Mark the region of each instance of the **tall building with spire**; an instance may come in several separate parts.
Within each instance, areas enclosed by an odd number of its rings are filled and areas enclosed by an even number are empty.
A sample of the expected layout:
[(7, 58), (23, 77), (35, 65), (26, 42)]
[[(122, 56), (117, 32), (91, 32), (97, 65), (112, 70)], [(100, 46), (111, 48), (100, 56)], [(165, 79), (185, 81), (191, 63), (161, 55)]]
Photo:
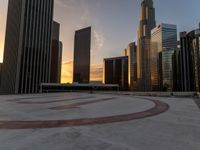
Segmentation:
[(153, 0), (143, 0), (141, 4), (141, 10), (139, 23), (138, 34), (138, 41), (137, 60), (137, 74), (139, 90), (144, 91), (150, 91), (151, 89), (151, 82), (150, 63), (150, 53), (151, 45), (150, 47), (151, 39), (151, 30), (156, 26), (155, 15), (155, 9), (153, 6)]

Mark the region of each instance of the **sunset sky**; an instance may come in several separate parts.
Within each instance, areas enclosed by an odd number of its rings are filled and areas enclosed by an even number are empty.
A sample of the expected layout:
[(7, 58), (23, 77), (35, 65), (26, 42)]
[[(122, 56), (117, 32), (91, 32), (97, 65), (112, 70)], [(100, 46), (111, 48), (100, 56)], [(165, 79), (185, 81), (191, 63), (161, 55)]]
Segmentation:
[[(55, 0), (55, 5), (54, 20), (61, 24), (61, 33), (60, 38), (64, 45), (63, 50), (62, 82), (71, 82), (72, 78), (72, 74), (74, 35), (74, 31), (83, 27), (92, 26), (92, 55), (91, 59), (92, 63), (91, 68), (91, 80), (102, 80), (102, 74), (103, 58), (110, 57), (118, 56), (122, 55), (122, 50), (131, 42), (136, 40), (137, 34), (137, 30), (140, 7), (141, 0)], [(156, 16), (157, 24), (162, 23), (170, 23), (178, 25), (178, 31), (189, 31), (197, 27), (200, 20), (200, 10), (199, 8), (200, 4), (200, 0), (154, 0), (154, 5), (156, 9)], [(0, 62), (2, 62), (5, 34), (5, 30), (7, 10), (7, 6), (8, 0), (0, 0)]]

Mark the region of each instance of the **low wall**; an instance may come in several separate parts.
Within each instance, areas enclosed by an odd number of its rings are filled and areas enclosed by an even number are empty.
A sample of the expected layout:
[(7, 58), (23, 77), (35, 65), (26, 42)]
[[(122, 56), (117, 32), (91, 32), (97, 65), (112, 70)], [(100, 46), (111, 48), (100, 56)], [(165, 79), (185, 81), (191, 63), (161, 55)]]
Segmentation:
[(116, 94), (114, 93), (119, 94), (126, 95), (141, 96), (147, 96), (162, 97), (174, 97), (172, 96), (177, 97), (200, 97), (200, 93), (196, 92), (122, 92), (118, 91), (120, 92), (105, 92), (103, 93), (112, 94)]
[(134, 92), (133, 95), (138, 96), (151, 96), (166, 97), (173, 97), (171, 96), (178, 97), (192, 97), (197, 96), (197, 93), (195, 92)]

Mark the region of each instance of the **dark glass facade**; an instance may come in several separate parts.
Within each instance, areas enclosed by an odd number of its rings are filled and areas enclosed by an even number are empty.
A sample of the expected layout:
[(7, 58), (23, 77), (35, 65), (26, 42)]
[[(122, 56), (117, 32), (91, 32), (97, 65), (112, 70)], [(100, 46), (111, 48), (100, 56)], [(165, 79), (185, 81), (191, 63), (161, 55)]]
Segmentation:
[(180, 62), (180, 48), (176, 48), (178, 49), (176, 50), (175, 51), (172, 58), (173, 66), (173, 91), (182, 91), (181, 86), (181, 80), (180, 76), (181, 78), (180, 65), (181, 67)]
[(1, 82), (2, 70), (3, 63), (0, 63), (0, 85), (1, 87)]
[(104, 59), (104, 84), (117, 84), (119, 85), (121, 90), (127, 90), (129, 89), (128, 74), (128, 58), (126, 55), (125, 57), (121, 57), (111, 58)]
[(192, 85), (193, 81), (193, 70), (193, 66), (191, 62), (192, 62), (192, 52), (190, 48), (191, 39), (187, 34), (187, 32), (184, 32), (180, 33), (180, 44), (181, 48), (180, 53), (180, 61), (181, 63), (180, 70), (182, 74), (181, 75), (181, 87), (182, 91), (192, 91), (194, 90), (194, 86)]
[(91, 27), (87, 27), (89, 28), (82, 29), (75, 32), (74, 50), (74, 65), (73, 78), (73, 82), (82, 83), (89, 83), (90, 81), (90, 57), (91, 39)]
[(151, 50), (150, 57), (151, 75), (151, 83), (152, 91), (160, 91), (159, 84), (159, 73), (158, 62), (159, 52), (163, 51), (165, 47), (166, 48), (171, 48), (176, 49), (177, 47), (177, 26), (172, 24), (167, 24), (163, 23), (155, 27), (151, 32)]
[(9, 0), (8, 7), (8, 11), (5, 42), (4, 57), (3, 61), (4, 65), (2, 72), (2, 79), (1, 90), (5, 93), (9, 94), (28, 93), (37, 93), (39, 88), (40, 84), (44, 82), (47, 83), (50, 81), (50, 71), (51, 45), (53, 14), (54, 0)]
[(200, 29), (198, 29), (190, 32), (189, 33), (183, 32), (180, 35), (180, 44), (181, 48), (180, 53), (180, 63), (181, 81), (181, 87), (182, 91), (200, 91)]
[(174, 80), (173, 79), (173, 56), (175, 52), (175, 49), (171, 49), (170, 48), (166, 49), (163, 49), (163, 51), (159, 53), (160, 71), (161, 76), (160, 81), (160, 86), (162, 91), (173, 91)]
[(51, 69), (50, 82), (53, 83), (60, 83), (61, 81), (61, 74), (62, 58), (62, 41), (61, 43), (59, 39), (60, 31), (60, 24), (54, 21), (53, 24), (52, 42), (51, 61)]

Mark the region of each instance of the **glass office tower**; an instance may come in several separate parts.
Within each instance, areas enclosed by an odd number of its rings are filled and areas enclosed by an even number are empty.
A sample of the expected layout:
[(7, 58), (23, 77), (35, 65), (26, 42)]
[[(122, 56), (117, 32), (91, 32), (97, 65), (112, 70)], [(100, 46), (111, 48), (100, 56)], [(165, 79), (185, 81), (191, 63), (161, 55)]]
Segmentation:
[(87, 27), (89, 28), (86, 28), (79, 30), (75, 32), (74, 50), (74, 67), (73, 78), (73, 82), (80, 83), (89, 83), (90, 81), (90, 57), (91, 39), (91, 27)]
[(2, 81), (1, 88), (2, 92), (7, 94), (30, 93), (38, 93), (40, 84), (44, 82), (47, 83), (50, 81), (50, 74), (51, 44), (53, 16), (54, 0), (9, 0), (8, 5), (8, 10), (6, 32), (5, 45), (3, 65), (2, 76)]
[(161, 90), (159, 84), (159, 64), (158, 65), (159, 52), (163, 51), (164, 48), (169, 48), (176, 49), (177, 47), (177, 25), (167, 24), (162, 23), (164, 24), (159, 25), (153, 29), (152, 28), (151, 35), (151, 46), (150, 59), (151, 77), (151, 81), (152, 91), (157, 91)]
[(200, 91), (200, 28), (189, 32), (190, 33), (184, 32), (180, 33), (180, 43), (181, 47), (180, 52), (180, 60), (181, 66), (180, 64), (181, 80), (181, 85), (182, 91)]
[(158, 69), (160, 69), (160, 73), (161, 85), (162, 91), (173, 91), (173, 87), (174, 83), (173, 78), (173, 58), (172, 60), (175, 50), (175, 49), (168, 48), (164, 48), (162, 52), (160, 52), (159, 57), (160, 55), (159, 61), (161, 65), (158, 66), (162, 67)]
[(1, 87), (1, 82), (2, 70), (3, 63), (0, 63), (0, 85)]
[(131, 42), (125, 50), (124, 53), (125, 56), (128, 56), (128, 75), (129, 89), (132, 91), (136, 91), (137, 89), (137, 47), (135, 42), (132, 43)]
[(60, 35), (60, 24), (54, 21), (53, 24), (52, 42), (51, 57), (51, 69), (50, 82), (53, 83), (60, 83), (61, 81), (61, 74), (62, 58), (62, 42), (61, 42), (59, 37)]
[(126, 56), (121, 57), (109, 58), (104, 59), (104, 79), (103, 83), (106, 84), (117, 84), (119, 85), (121, 90), (128, 90), (129, 86), (128, 85), (128, 57)]

